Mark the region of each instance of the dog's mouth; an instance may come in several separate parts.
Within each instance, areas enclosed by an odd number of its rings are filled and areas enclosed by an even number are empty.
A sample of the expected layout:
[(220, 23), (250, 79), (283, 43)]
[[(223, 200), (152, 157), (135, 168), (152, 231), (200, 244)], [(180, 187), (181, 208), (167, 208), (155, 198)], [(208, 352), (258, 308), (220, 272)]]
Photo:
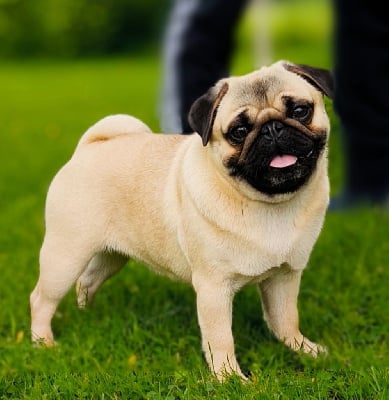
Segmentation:
[(326, 134), (309, 135), (294, 127), (275, 121), (269, 121), (262, 129), (243, 145), (237, 153), (226, 162), (231, 175), (243, 179), (259, 191), (270, 195), (294, 192), (307, 182), (315, 169), (317, 161), (325, 145), (326, 139)]

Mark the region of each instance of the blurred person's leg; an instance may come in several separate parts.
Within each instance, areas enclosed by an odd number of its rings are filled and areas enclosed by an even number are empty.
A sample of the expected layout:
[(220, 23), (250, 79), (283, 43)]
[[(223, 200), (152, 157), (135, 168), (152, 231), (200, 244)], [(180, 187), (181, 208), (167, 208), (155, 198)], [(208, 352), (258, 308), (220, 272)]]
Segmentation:
[(235, 29), (248, 0), (175, 0), (172, 9), (166, 32), (164, 52), (164, 73), (163, 92), (161, 102), (162, 124), (162, 131), (170, 133), (192, 133), (187, 118), (190, 107), (195, 99), (200, 96), (219, 79), (228, 75), (234, 44), (234, 37)]
[(335, 108), (340, 118), (344, 143), (346, 160), (346, 180), (343, 194), (332, 201), (331, 209), (345, 208), (362, 203), (388, 205), (389, 199), (389, 61), (389, 14), (384, 8), (385, 2), (377, 0), (364, 1), (360, 0), (334, 0), (335, 22)]

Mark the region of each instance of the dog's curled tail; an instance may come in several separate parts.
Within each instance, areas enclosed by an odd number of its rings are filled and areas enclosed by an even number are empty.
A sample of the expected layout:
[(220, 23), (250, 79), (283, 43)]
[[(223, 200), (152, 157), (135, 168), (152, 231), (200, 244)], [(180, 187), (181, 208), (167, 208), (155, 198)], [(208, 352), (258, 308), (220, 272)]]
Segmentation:
[(123, 135), (128, 135), (134, 133), (150, 133), (152, 132), (148, 126), (138, 119), (129, 115), (121, 114), (107, 116), (100, 120), (89, 128), (80, 139), (76, 150), (80, 147), (88, 144), (110, 140)]

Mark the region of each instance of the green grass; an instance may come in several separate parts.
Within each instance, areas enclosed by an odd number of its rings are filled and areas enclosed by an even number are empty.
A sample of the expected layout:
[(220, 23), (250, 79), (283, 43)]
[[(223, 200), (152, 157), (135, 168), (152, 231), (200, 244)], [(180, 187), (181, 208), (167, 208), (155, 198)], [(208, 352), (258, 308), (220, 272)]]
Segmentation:
[[(362, 209), (346, 213), (328, 214), (325, 225), (303, 278), (300, 297), (301, 328), (308, 336), (329, 346), (329, 355), (316, 360), (290, 352), (273, 338), (262, 320), (259, 300), (254, 287), (248, 287), (237, 295), (234, 306), (234, 328), (238, 358), (243, 369), (252, 373), (252, 382), (244, 385), (233, 379), (222, 385), (216, 382), (208, 372), (200, 350), (200, 337), (196, 317), (194, 293), (190, 287), (155, 275), (139, 265), (132, 263), (105, 284), (98, 294), (94, 306), (84, 311), (76, 309), (74, 291), (65, 296), (52, 323), (59, 345), (53, 349), (36, 349), (29, 341), (29, 311), (28, 298), (38, 276), (38, 254), (44, 231), (43, 213), (46, 190), (53, 175), (70, 156), (82, 132), (91, 124), (104, 115), (121, 112), (134, 114), (158, 131), (158, 106), (160, 63), (156, 54), (145, 57), (65, 62), (39, 61), (20, 64), (10, 62), (0, 64), (1, 109), (0, 182), (0, 399), (336, 399), (387, 399), (388, 395), (387, 305), (388, 217), (378, 210)], [(303, 1), (292, 8), (282, 2), (275, 5), (274, 24), (274, 57), (315, 65), (330, 66), (329, 13), (325, 2), (321, 1), (315, 13), (311, 10), (308, 27), (318, 27), (313, 35), (306, 35), (307, 27), (298, 21)], [(333, 127), (330, 148), (330, 177), (334, 193), (340, 189), (342, 181), (342, 159), (338, 122), (328, 103)], [(250, 22), (248, 17), (241, 26), (233, 71), (239, 73), (252, 69), (252, 57), (249, 44)], [(297, 27), (280, 22), (288, 14)]]

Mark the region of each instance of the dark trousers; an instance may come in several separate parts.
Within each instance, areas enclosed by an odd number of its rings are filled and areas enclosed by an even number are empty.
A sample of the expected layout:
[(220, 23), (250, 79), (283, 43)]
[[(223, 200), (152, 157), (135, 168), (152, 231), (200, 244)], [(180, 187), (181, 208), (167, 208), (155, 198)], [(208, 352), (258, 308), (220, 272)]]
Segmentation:
[(162, 101), (174, 102), (174, 108), (166, 115), (166, 119), (175, 120), (175, 114), (179, 115), (180, 120), (170, 127), (168, 120), (164, 127), (167, 131), (180, 129), (180, 133), (192, 133), (193, 129), (189, 125), (187, 116), (192, 103), (220, 79), (229, 75), (229, 68), (234, 46), (234, 36), (237, 25), (248, 1), (244, 0), (174, 0), (171, 18), (168, 26), (165, 50), (165, 58), (168, 58), (169, 65), (165, 65), (166, 73), (171, 75), (165, 78), (165, 84), (169, 85)]
[(340, 119), (343, 137), (347, 171), (346, 190), (353, 194), (367, 194), (373, 197), (382, 198), (389, 194), (389, 34), (389, 14), (385, 9), (385, 2), (376, 0), (334, 0), (335, 32), (335, 109)]

